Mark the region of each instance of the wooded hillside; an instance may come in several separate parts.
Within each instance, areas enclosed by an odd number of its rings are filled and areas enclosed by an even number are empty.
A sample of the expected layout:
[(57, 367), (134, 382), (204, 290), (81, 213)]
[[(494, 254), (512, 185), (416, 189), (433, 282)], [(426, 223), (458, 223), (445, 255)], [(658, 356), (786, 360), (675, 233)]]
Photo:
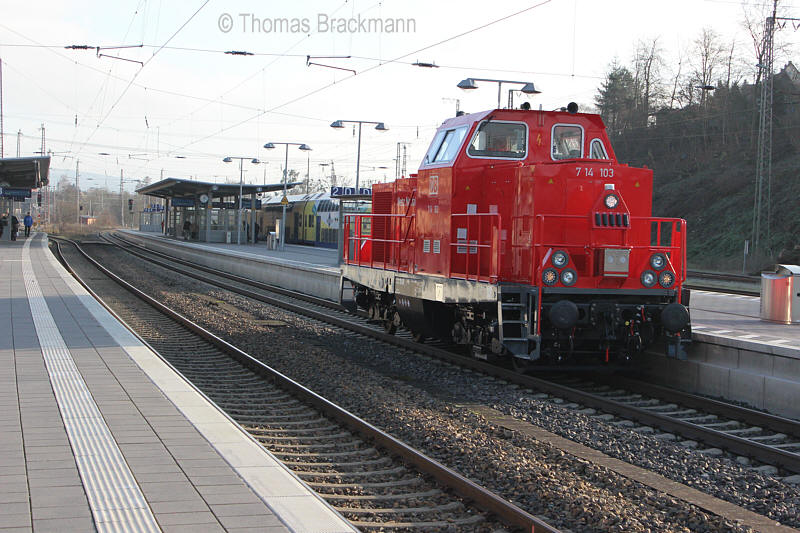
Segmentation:
[[(654, 170), (654, 215), (686, 218), (689, 229), (689, 266), (696, 269), (742, 270), (744, 241), (753, 239), (762, 68), (752, 71), (750, 82), (738, 66), (733, 44), (723, 45), (711, 30), (705, 30), (694, 44), (690, 59), (667, 80), (660, 72), (663, 68), (657, 41), (639, 45), (630, 67), (613, 63), (594, 100), (607, 125), (618, 160), (636, 166), (646, 166)], [(772, 178), (763, 185), (760, 240), (762, 245), (748, 258), (747, 271), (754, 271), (776, 262), (800, 263), (800, 90), (800, 72), (790, 61), (775, 68), (773, 97)]]

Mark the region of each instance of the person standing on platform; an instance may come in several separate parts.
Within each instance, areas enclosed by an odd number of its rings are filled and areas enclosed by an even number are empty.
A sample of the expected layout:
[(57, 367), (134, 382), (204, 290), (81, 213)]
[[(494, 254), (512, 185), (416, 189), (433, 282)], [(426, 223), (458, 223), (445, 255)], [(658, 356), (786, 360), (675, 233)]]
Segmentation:
[(184, 240), (188, 240), (190, 235), (191, 224), (188, 218), (184, 220), (183, 228), (183, 232)]
[(27, 213), (24, 218), (23, 222), (25, 229), (25, 236), (26, 238), (30, 236), (31, 228), (33, 225), (33, 219), (30, 213)]
[(260, 226), (258, 222), (255, 222), (254, 230), (255, 228), (254, 241), (256, 243), (258, 243), (259, 236), (260, 230)]
[(15, 215), (11, 215), (11, 240), (15, 242), (17, 235), (19, 227), (19, 221)]
[(0, 238), (2, 238), (4, 231), (5, 226), (7, 226), (8, 222), (8, 218), (7, 213), (3, 213), (2, 217), (0, 217)]

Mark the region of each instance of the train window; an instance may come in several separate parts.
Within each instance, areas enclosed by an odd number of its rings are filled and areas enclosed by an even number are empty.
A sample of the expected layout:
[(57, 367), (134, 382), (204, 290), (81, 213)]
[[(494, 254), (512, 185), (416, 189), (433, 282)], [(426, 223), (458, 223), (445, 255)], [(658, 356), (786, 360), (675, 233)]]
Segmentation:
[(583, 157), (583, 127), (576, 125), (567, 125), (561, 124), (553, 126), (552, 133), (552, 159), (557, 160), (579, 158)]
[(427, 164), (446, 163), (452, 161), (456, 156), (468, 129), (467, 125), (457, 128), (438, 132), (436, 135), (423, 164)]
[(442, 130), (437, 132), (423, 161), (423, 165), (426, 165), (432, 163), (446, 133), (446, 131)]
[(599, 139), (594, 139), (591, 141), (590, 148), (591, 158), (596, 159), (608, 159), (607, 153), (601, 140)]
[(501, 122), (491, 122), (485, 121), (478, 127), (468, 150), (468, 154), (473, 157), (494, 158), (504, 158), (521, 159), (525, 158), (527, 149), (527, 129), (526, 124)]
[(465, 126), (452, 130), (448, 130), (445, 135), (440, 147), (433, 161), (435, 163), (448, 162), (453, 160), (457, 154), (459, 149), (466, 134), (467, 126)]

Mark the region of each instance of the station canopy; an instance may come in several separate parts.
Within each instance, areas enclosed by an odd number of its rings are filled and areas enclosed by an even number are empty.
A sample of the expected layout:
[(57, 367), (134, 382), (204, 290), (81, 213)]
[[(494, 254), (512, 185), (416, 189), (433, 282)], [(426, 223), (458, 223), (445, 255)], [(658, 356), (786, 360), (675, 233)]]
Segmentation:
[[(238, 195), (241, 187), (242, 195), (247, 196), (254, 194), (272, 192), (281, 190), (285, 187), (282, 183), (274, 184), (261, 184), (215, 183), (173, 178), (167, 178), (158, 182), (137, 188), (136, 193), (161, 198), (195, 198), (202, 194), (206, 194), (218, 198)], [(286, 183), (287, 190), (303, 183), (301, 182)]]
[(37, 189), (47, 185), (49, 181), (50, 156), (39, 157), (5, 158), (0, 159), (0, 188), (19, 189)]

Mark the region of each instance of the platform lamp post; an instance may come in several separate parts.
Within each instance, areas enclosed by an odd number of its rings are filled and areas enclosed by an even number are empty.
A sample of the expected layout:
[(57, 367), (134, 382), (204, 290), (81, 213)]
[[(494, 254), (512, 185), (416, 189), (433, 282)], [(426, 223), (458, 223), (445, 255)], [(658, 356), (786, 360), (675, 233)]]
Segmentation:
[(361, 144), (362, 124), (376, 124), (375, 129), (379, 131), (388, 131), (383, 122), (349, 120), (348, 120), (336, 120), (329, 126), (339, 129), (344, 128), (344, 123), (349, 123), (358, 124), (358, 142), (357, 155), (356, 178), (355, 186), (357, 195), (359, 191), (360, 158)]
[(288, 201), (287, 196), (288, 168), (288, 149), (290, 145), (296, 145), (300, 150), (308, 152), (312, 150), (307, 144), (303, 143), (269, 142), (262, 146), (266, 149), (274, 149), (276, 145), (285, 145), (285, 160), (283, 176), (283, 186), (282, 213), (279, 248), (281, 251), (285, 251), (285, 239), (286, 209)]
[(474, 82), (478, 81), (493, 82), (498, 84), (497, 108), (501, 109), (502, 83), (523, 85), (520, 91), (526, 94), (540, 94), (541, 91), (537, 90), (532, 82), (494, 79), (472, 78), (466, 78), (457, 84), (457, 87), (467, 90), (478, 89), (478, 85)]
[[(243, 181), (243, 160), (250, 159), (252, 164), (259, 164), (260, 161), (256, 158), (232, 156), (228, 156), (223, 159), (224, 162), (229, 163), (236, 159), (240, 160), (240, 183), (238, 199), (237, 220), (237, 244), (241, 246), (241, 233), (242, 219), (241, 221), (242, 207)], [(255, 208), (254, 204), (251, 208)]]

